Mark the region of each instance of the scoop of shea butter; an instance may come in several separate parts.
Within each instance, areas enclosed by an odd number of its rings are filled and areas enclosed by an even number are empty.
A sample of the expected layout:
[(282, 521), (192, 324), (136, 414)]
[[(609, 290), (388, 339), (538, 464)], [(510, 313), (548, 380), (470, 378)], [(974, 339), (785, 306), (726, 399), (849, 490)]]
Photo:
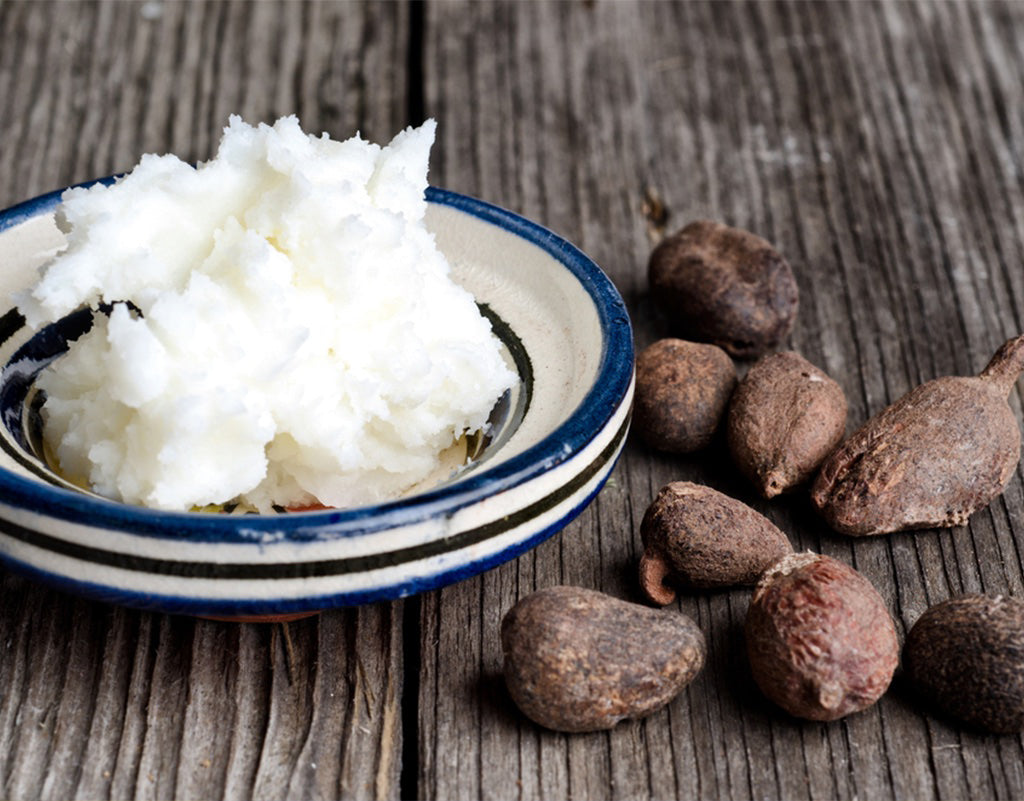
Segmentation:
[(70, 189), (63, 196), (58, 219), (67, 236), (67, 248), (46, 266), (37, 285), (18, 299), (27, 323), (38, 328), (86, 305), (111, 309), (94, 313), (94, 326), (39, 376), (45, 441), (66, 474), (117, 500), (175, 511), (236, 500), (266, 511), (274, 505), (352, 506), (394, 497), (436, 470), (440, 452), (465, 432), (482, 429), (496, 401), (515, 379), (501, 357), (499, 343), (469, 293), (451, 280), (449, 266), (424, 223), (428, 158), (436, 123), (404, 131), (384, 148), (355, 137), (343, 142), (304, 134), (294, 116), (255, 128), (232, 116), (215, 158), (194, 168), (173, 156), (145, 155), (135, 169), (112, 185)]

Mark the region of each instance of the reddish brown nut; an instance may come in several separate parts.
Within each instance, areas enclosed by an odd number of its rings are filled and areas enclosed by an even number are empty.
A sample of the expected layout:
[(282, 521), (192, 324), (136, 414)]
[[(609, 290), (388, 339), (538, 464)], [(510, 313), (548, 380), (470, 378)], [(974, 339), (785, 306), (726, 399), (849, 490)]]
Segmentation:
[(652, 253), (648, 267), (649, 281), (655, 302), (671, 317), (672, 323), (684, 337), (715, 343), (736, 357), (755, 357), (774, 347), (786, 337), (792, 329), (798, 306), (798, 290), (791, 268), (769, 242), (749, 232), (712, 221), (701, 220), (692, 223), (662, 241)]
[(815, 720), (833, 720), (870, 707), (886, 691), (898, 662), (899, 646), (893, 621), (881, 597), (869, 581), (847, 565), (824, 555), (804, 553), (789, 555), (767, 570), (755, 589), (744, 628), (753, 678), (767, 697), (794, 716)]
[(967, 595), (945, 601), (929, 608), (917, 621), (908, 634), (903, 653), (904, 669), (909, 680), (924, 699), (934, 705), (943, 713), (975, 727), (997, 733), (1015, 733), (1024, 729), (1024, 602), (1008, 596)]
[(772, 498), (809, 480), (822, 462), (841, 440), (845, 429), (847, 402), (841, 387), (826, 374), (795, 352), (788, 351), (765, 356), (752, 366), (733, 394), (727, 416), (726, 431), (729, 448), (736, 464), (765, 498)]
[(725, 412), (731, 394), (737, 381), (735, 368), (729, 356), (716, 346), (675, 339), (662, 339), (645, 348), (636, 359), (636, 391), (632, 423), (649, 447), (670, 452), (687, 453), (706, 447), (711, 441)]
[(866, 423), (825, 460), (811, 490), (812, 501), (833, 529), (851, 535), (871, 535), (907, 529), (964, 525), (971, 513), (987, 505), (1003, 491), (1020, 458), (1020, 430), (1006, 398), (1024, 367), (1024, 335), (1005, 342), (979, 377), (947, 377), (933, 380), (914, 389)]
[(619, 600), (593, 590), (561, 586), (538, 591), (519, 601), (505, 616), (501, 629), (506, 684), (514, 701), (529, 718), (550, 729), (572, 732), (610, 729), (622, 720), (640, 718), (666, 705), (698, 674), (704, 663), (706, 648), (703, 633), (689, 617)]
[(712, 588), (754, 584), (765, 569), (793, 550), (787, 537), (767, 519), (743, 503), (708, 487), (686, 482), (674, 482), (663, 487), (647, 510), (641, 524), (641, 534), (645, 549), (640, 565), (640, 583), (645, 594), (654, 604), (665, 605), (674, 600), (677, 594), (671, 584), (696, 588)]

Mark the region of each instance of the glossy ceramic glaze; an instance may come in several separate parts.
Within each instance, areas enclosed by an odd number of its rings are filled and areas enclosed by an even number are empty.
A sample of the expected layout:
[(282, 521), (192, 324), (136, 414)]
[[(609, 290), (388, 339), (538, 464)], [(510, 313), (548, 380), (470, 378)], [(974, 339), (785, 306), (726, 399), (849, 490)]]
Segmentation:
[(632, 334), (623, 302), (609, 280), (585, 254), (551, 232), (512, 213), (462, 195), (430, 189), (428, 224), (452, 265), (454, 278), (472, 292), (504, 344), (506, 357), (521, 379), (492, 415), (496, 428), (474, 462), (403, 498), (375, 506), (341, 510), (310, 510), (273, 515), (160, 512), (113, 502), (68, 484), (49, 468), (41, 452), (33, 389), (34, 376), (92, 322), (89, 312), (80, 312), (38, 332), (30, 332), (13, 306), (12, 294), (36, 281), (38, 267), (63, 245), (53, 218), (61, 193), (51, 193), (0, 213), (0, 413), (0, 558), (10, 567), (74, 593), (141, 608), (233, 619), (294, 616), (328, 608), (400, 597), (454, 582), (516, 557), (563, 527), (586, 506), (607, 479), (626, 437), (633, 387)]

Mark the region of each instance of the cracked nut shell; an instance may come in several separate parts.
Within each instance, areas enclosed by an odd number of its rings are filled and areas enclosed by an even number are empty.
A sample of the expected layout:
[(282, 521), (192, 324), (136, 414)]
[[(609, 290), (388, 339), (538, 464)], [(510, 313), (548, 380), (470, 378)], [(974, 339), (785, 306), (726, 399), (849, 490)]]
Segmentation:
[(973, 512), (987, 505), (1000, 494), (1014, 472), (1020, 457), (1020, 430), (1006, 399), (1024, 367), (1024, 335), (1005, 342), (978, 377), (946, 377), (932, 380), (910, 391), (859, 429), (825, 460), (811, 490), (811, 500), (832, 528), (840, 532), (856, 536), (886, 533), (907, 529), (964, 525)]
[(643, 717), (666, 705), (697, 675), (704, 663), (706, 648), (704, 635), (689, 617), (616, 599), (594, 590), (561, 586), (541, 590), (522, 599), (506, 614), (501, 627), (505, 680), (512, 699), (529, 718), (549, 729), (570, 732), (610, 729), (622, 720)]
[(844, 434), (847, 412), (847, 400), (839, 384), (796, 352), (786, 351), (765, 356), (752, 366), (733, 394), (727, 416), (726, 431), (729, 448), (735, 463), (766, 499), (794, 489), (809, 480), (822, 462), (838, 445)]
[(730, 396), (737, 382), (735, 366), (727, 354), (716, 346), (669, 338), (660, 340), (641, 351), (636, 360), (636, 390), (633, 414), (633, 425), (649, 447), (670, 452), (687, 453), (706, 447), (712, 440), (728, 405)]
[(641, 535), (645, 549), (640, 564), (640, 583), (645, 594), (654, 604), (665, 605), (675, 600), (676, 592), (672, 585), (697, 588), (715, 588), (754, 584), (765, 569), (793, 550), (787, 537), (767, 519), (742, 502), (706, 486), (681, 481), (671, 483), (662, 488), (647, 510), (641, 524)]
[(943, 713), (974, 727), (997, 733), (1015, 733), (1024, 729), (1024, 601), (1006, 596), (965, 595), (945, 601), (929, 608), (917, 621), (908, 633), (903, 653), (904, 669), (907, 677), (920, 696)]
[(814, 720), (835, 720), (873, 705), (888, 687), (899, 659), (899, 645), (893, 621), (880, 595), (864, 576), (838, 560), (809, 552), (789, 555), (767, 570), (755, 589), (744, 626), (751, 671), (757, 684), (768, 698), (794, 716)]
[(798, 308), (798, 289), (791, 268), (770, 243), (752, 233), (712, 221), (698, 220), (663, 240), (652, 252), (647, 269), (654, 300), (670, 318), (674, 327), (684, 336), (718, 345), (734, 356), (748, 358), (759, 356), (782, 341), (792, 329)]

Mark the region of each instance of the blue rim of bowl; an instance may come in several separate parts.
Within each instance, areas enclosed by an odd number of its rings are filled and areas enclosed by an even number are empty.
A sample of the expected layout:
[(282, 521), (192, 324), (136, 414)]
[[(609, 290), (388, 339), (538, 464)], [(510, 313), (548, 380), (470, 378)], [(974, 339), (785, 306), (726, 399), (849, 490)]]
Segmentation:
[[(602, 333), (602, 347), (594, 384), (564, 422), (541, 441), (503, 463), (478, 471), (448, 485), (405, 498), (365, 507), (294, 512), (284, 515), (250, 515), (238, 516), (164, 511), (132, 506), (43, 484), (0, 470), (0, 497), (9, 505), (67, 521), (80, 522), (130, 534), (184, 543), (252, 544), (261, 533), (273, 534), (276, 541), (299, 543), (372, 533), (452, 514), (483, 499), (523, 484), (572, 457), (588, 444), (611, 417), (629, 390), (633, 369), (632, 329), (624, 302), (605, 272), (578, 248), (546, 228), (498, 206), (448, 190), (427, 187), (426, 201), (461, 211), (519, 237), (542, 249), (574, 275), (594, 302)], [(60, 189), (0, 211), (0, 232), (43, 214), (53, 213), (66, 189)], [(111, 185), (120, 176), (110, 176), (75, 186)], [(624, 430), (615, 438), (620, 446)]]

